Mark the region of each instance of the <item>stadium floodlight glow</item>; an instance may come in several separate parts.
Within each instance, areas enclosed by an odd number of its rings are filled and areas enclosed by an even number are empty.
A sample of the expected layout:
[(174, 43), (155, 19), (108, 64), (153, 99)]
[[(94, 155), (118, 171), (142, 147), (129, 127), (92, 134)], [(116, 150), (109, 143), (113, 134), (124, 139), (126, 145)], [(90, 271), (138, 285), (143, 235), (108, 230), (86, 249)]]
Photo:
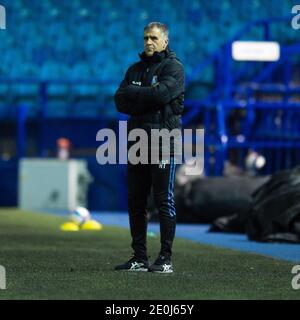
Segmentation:
[(239, 61), (270, 61), (268, 62), (277, 61), (280, 59), (280, 46), (278, 42), (264, 41), (236, 41), (232, 43), (232, 59)]

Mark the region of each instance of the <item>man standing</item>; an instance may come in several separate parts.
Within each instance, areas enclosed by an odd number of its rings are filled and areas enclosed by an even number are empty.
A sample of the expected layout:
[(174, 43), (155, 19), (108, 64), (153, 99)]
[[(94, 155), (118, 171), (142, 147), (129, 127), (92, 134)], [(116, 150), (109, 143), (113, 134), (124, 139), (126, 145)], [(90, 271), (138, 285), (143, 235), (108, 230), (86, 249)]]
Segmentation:
[[(149, 138), (153, 129), (167, 129), (169, 133), (174, 129), (181, 130), (181, 116), (183, 112), (184, 88), (184, 71), (183, 66), (177, 58), (174, 52), (169, 49), (168, 29), (166, 25), (158, 22), (153, 22), (144, 27), (144, 51), (140, 56), (141, 61), (134, 64), (127, 70), (125, 77), (115, 94), (115, 101), (118, 111), (130, 115), (128, 126), (129, 131), (136, 128), (144, 129), (147, 133)], [(174, 198), (175, 154), (176, 136), (171, 143), (169, 155), (166, 160), (162, 159), (159, 163), (137, 164), (131, 164), (128, 158), (128, 206), (130, 226), (134, 256), (127, 262), (114, 268), (117, 270), (140, 271), (148, 271), (164, 273), (173, 273), (173, 265), (171, 260), (172, 252), (172, 246), (175, 235), (176, 219), (176, 214)], [(146, 246), (147, 230), (147, 199), (152, 187), (153, 189), (154, 201), (159, 213), (161, 244), (159, 256), (153, 264), (149, 265)], [(158, 147), (161, 159), (162, 147), (160, 143)], [(150, 144), (149, 151), (154, 152)]]

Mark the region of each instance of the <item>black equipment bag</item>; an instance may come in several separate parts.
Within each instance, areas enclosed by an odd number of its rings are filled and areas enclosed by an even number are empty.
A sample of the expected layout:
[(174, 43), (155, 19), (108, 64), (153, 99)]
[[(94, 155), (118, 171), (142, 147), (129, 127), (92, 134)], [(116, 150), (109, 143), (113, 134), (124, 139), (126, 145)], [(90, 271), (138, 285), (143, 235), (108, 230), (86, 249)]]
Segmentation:
[(279, 172), (273, 175), (270, 180), (253, 193), (253, 202), (245, 227), (246, 232), (250, 240), (262, 241), (291, 242), (300, 242), (300, 166), (298, 166), (293, 169)]

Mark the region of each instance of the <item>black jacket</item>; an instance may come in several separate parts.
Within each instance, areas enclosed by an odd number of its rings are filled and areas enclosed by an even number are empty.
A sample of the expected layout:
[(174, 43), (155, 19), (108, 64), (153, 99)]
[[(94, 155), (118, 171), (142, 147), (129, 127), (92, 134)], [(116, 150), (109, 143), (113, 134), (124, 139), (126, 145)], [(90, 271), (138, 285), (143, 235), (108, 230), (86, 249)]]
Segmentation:
[(183, 66), (176, 56), (175, 52), (171, 51), (168, 48), (160, 53), (155, 52), (152, 57), (146, 56), (144, 52), (139, 56), (141, 60), (129, 67), (124, 78), (115, 94), (115, 103), (119, 112), (127, 114), (131, 116), (128, 124), (128, 129), (141, 128), (148, 132), (152, 129), (181, 129), (181, 116), (183, 112), (184, 90), (184, 71)]

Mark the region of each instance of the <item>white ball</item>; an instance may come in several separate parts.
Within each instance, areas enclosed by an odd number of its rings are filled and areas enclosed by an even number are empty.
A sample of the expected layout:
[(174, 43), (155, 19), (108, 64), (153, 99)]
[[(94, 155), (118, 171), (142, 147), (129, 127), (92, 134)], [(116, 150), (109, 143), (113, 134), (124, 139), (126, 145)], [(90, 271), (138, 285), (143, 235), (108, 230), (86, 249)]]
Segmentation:
[(88, 209), (87, 209), (83, 207), (77, 207), (76, 209), (71, 212), (70, 216), (71, 220), (77, 224), (82, 224), (87, 221), (91, 219), (91, 215)]

